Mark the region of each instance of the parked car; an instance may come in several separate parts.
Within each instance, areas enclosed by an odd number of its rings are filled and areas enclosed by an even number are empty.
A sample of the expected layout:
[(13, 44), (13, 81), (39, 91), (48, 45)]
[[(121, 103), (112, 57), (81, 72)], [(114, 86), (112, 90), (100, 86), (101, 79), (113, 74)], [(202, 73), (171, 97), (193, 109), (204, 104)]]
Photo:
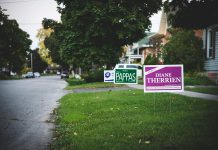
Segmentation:
[(138, 64), (117, 64), (114, 69), (137, 69), (137, 76), (140, 77), (142, 76), (142, 65)]
[(63, 71), (61, 74), (61, 79), (65, 78), (69, 78), (69, 73), (67, 71)]
[(25, 74), (25, 78), (34, 78), (34, 73), (32, 72), (28, 72)]
[(34, 77), (40, 77), (40, 73), (38, 72), (34, 72)]

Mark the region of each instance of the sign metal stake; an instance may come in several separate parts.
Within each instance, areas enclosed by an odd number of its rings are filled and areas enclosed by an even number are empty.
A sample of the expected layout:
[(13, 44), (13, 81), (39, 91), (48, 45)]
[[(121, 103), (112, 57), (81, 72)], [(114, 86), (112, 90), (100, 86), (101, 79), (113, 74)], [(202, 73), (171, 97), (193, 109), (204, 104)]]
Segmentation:
[(154, 114), (155, 116), (156, 103), (156, 93), (153, 93), (154, 105)]

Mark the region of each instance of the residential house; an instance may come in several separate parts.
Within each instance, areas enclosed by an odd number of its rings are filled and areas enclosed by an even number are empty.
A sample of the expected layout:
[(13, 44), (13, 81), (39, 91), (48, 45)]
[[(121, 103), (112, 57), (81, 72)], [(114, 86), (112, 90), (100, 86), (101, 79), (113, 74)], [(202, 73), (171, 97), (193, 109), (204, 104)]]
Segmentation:
[[(204, 74), (208, 76), (210, 78), (216, 81), (218, 85), (218, 24), (207, 27), (206, 29), (194, 30), (196, 38), (197, 37), (202, 38), (203, 42), (203, 49), (205, 49), (205, 55), (204, 70)], [(152, 40), (160, 38), (161, 38), (162, 43), (163, 45), (167, 43), (167, 39), (170, 35), (167, 31), (167, 30), (169, 27), (167, 21), (167, 16), (162, 10), (162, 14), (160, 23), (159, 32), (151, 38), (149, 39)], [(161, 36), (162, 34), (162, 38)]]
[(216, 83), (218, 83), (218, 24), (210, 26), (203, 30), (202, 41), (203, 39), (203, 44), (205, 51), (205, 59), (204, 68), (208, 77), (210, 77), (212, 79), (216, 80)]
[[(167, 40), (170, 35), (168, 31), (167, 33), (167, 28), (168, 30), (169, 26), (167, 22), (167, 14), (162, 11), (161, 19), (160, 22), (159, 31), (155, 34), (150, 34), (146, 37), (136, 43), (133, 43), (133, 45), (126, 48), (126, 56), (125, 54), (122, 60), (122, 63), (128, 63), (137, 62), (143, 64), (145, 60), (149, 53), (150, 54), (154, 55), (158, 52), (157, 48), (159, 47), (155, 47), (155, 41), (161, 40), (160, 41), (162, 45), (167, 44)], [(203, 42), (203, 47), (205, 51), (204, 74), (208, 76), (210, 78), (214, 80), (218, 83), (218, 24), (207, 27), (206, 29), (194, 30), (196, 38), (197, 37), (202, 38)]]
[(144, 59), (145, 61), (146, 56), (145, 54), (150, 52), (153, 46), (150, 44), (149, 40), (151, 36), (155, 34), (156, 33), (148, 33), (146, 34), (148, 35), (137, 42), (132, 44), (133, 45), (128, 45), (124, 47), (124, 53), (123, 57), (120, 58), (120, 63), (124, 63), (129, 64), (133, 63), (144, 64)]
[[(167, 42), (165, 37), (168, 35), (167, 30), (167, 18), (165, 13), (162, 13), (159, 29), (157, 33), (154, 33), (150, 32), (146, 34), (148, 35), (137, 42), (130, 45), (124, 47), (124, 53), (123, 57), (120, 58), (120, 63), (126, 63), (130, 64), (131, 63), (135, 63), (144, 64), (144, 62), (146, 58), (148, 55), (157, 56), (158, 51), (158, 44), (164, 44)], [(160, 62), (162, 62), (161, 59)]]

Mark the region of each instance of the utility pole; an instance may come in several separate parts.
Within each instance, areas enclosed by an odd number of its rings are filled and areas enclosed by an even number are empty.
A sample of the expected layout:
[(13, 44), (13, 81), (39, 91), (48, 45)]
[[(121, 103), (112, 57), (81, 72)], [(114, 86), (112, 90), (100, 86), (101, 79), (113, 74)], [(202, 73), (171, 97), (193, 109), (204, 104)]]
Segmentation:
[(31, 69), (33, 73), (33, 55), (32, 57), (33, 53), (33, 50), (31, 53)]

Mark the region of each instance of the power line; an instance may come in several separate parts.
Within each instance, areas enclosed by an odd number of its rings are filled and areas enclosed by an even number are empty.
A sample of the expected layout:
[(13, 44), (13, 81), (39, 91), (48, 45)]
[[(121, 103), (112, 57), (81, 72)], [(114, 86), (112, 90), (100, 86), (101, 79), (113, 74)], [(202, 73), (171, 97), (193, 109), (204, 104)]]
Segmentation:
[(19, 25), (24, 26), (39, 26), (41, 24), (20, 24), (19, 22)]
[(42, 23), (20, 23), (18, 24), (29, 25), (40, 24)]
[(41, 0), (20, 0), (18, 1), (13, 1), (9, 2), (11, 1), (7, 2), (6, 1), (4, 2), (0, 2), (0, 4), (7, 4), (20, 3), (25, 3), (32, 2), (43, 1)]

